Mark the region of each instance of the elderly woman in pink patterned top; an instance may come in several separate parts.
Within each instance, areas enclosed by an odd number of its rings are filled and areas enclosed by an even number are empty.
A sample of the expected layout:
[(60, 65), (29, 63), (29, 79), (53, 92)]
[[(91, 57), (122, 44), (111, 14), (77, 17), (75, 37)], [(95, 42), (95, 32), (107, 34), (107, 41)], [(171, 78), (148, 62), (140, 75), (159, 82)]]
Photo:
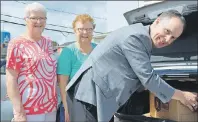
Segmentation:
[(56, 86), (57, 82), (56, 73), (56, 65), (57, 61), (53, 52), (51, 40), (41, 35), (46, 25), (46, 14), (47, 16), (46, 10), (44, 6), (38, 3), (33, 3), (26, 6), (25, 12), (26, 32), (22, 35), (16, 38), (11, 40), (8, 46), (7, 54), (6, 77), (7, 94), (11, 101), (13, 105), (14, 116), (13, 121), (40, 122), (42, 121), (51, 122), (56, 120), (57, 99), (56, 92)]

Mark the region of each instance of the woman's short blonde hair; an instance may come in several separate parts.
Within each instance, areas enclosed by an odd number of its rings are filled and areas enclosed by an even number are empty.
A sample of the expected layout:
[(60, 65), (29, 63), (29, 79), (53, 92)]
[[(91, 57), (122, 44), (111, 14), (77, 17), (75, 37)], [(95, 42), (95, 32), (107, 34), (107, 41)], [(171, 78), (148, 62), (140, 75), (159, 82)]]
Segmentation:
[(41, 4), (36, 2), (29, 4), (25, 7), (25, 17), (29, 17), (31, 12), (36, 11), (37, 11), (41, 12), (45, 14), (45, 16), (47, 16), (47, 12), (45, 7)]
[(90, 15), (86, 14), (82, 14), (77, 16), (76, 17), (72, 24), (73, 30), (75, 28), (76, 22), (80, 21), (80, 22), (84, 23), (87, 22), (91, 22), (93, 24), (93, 28), (95, 28), (94, 20)]

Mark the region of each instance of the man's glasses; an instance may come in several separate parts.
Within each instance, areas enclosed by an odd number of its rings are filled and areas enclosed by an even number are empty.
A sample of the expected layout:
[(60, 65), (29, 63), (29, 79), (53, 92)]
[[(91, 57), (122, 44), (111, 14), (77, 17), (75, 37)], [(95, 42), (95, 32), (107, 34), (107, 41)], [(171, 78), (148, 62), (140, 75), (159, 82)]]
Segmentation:
[(88, 32), (92, 32), (93, 30), (93, 28), (78, 28), (76, 29), (80, 32), (84, 32), (84, 31)]
[(45, 17), (26, 17), (29, 19), (33, 22), (37, 22), (38, 20), (42, 22), (46, 21), (47, 18)]

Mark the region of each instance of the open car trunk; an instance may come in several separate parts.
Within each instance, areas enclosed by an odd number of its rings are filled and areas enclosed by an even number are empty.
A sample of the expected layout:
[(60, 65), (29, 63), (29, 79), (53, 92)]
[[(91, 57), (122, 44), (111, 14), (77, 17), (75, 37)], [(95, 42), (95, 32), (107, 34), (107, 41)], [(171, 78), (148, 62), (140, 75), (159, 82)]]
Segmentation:
[[(114, 122), (176, 122), (176, 121), (169, 119), (155, 118), (150, 116), (150, 113), (149, 115), (151, 109), (150, 108), (150, 94), (148, 90), (144, 90), (146, 91), (134, 93), (130, 98), (118, 111), (115, 115), (114, 120)], [(180, 78), (164, 78), (169, 85), (173, 86), (173, 87), (184, 91), (195, 92), (197, 93), (198, 85), (196, 81), (197, 81), (197, 77), (194, 77), (194, 76), (190, 78), (188, 77), (181, 77), (180, 75)], [(146, 115), (148, 116), (145, 116)]]
[[(197, 62), (197, 51), (198, 45), (197, 47), (198, 37), (198, 29), (197, 25), (198, 19), (197, 1), (166, 1), (146, 6), (124, 13), (124, 17), (125, 17), (129, 25), (137, 23), (141, 23), (144, 25), (148, 25), (152, 23), (162, 12), (170, 9), (174, 9), (179, 11), (185, 18), (187, 23), (187, 27), (184, 33), (174, 43), (169, 46), (163, 48), (157, 49), (153, 49), (151, 59), (152, 65), (157, 73), (169, 84), (175, 88), (182, 90), (189, 91), (197, 93), (198, 89)], [(157, 119), (152, 118), (143, 116), (137, 116), (150, 112), (149, 90), (145, 90), (144, 92), (139, 93), (135, 93), (119, 110), (115, 115), (115, 122), (143, 122), (145, 121), (150, 122), (171, 122), (171, 120)]]

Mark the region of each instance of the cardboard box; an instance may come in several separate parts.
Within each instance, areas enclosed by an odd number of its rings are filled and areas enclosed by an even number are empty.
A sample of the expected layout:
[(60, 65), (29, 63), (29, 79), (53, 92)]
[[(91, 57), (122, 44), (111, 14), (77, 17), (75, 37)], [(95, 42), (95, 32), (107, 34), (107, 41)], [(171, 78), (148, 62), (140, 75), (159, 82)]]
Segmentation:
[(158, 118), (169, 119), (174, 121), (183, 122), (198, 122), (198, 114), (197, 112), (193, 112), (187, 107), (180, 103), (180, 101), (174, 100), (169, 101), (171, 102), (165, 103), (165, 104), (161, 102), (158, 98), (153, 95), (155, 94), (150, 93), (150, 116), (153, 117)]

